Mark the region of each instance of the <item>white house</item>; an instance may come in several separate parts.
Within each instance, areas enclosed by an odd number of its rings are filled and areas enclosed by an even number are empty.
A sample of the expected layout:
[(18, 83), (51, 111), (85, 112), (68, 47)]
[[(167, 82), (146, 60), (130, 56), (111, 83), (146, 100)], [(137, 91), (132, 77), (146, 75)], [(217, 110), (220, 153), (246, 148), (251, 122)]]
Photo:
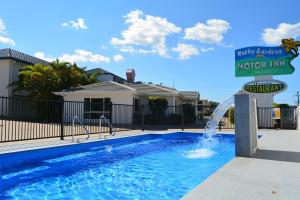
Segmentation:
[(23, 66), (36, 64), (40, 63), (45, 65), (49, 65), (50, 63), (32, 56), (7, 48), (8, 49), (0, 49), (0, 115), (6, 116), (9, 112), (11, 116), (15, 116), (19, 115), (18, 108), (11, 103), (12, 102), (8, 100), (8, 97), (16, 96), (13, 93), (13, 87), (9, 87), (11, 83), (12, 83), (18, 80), (18, 74), (20, 70)]
[[(114, 105), (112, 109), (113, 115), (113, 124), (128, 124), (132, 123), (132, 117), (134, 112), (140, 112), (139, 107), (142, 105), (148, 105), (148, 96), (160, 96), (166, 98), (168, 102), (168, 106), (173, 107), (171, 110), (169, 109), (167, 114), (176, 113), (176, 107), (184, 103), (190, 103), (196, 106), (198, 102), (199, 95), (198, 92), (186, 91), (178, 91), (174, 88), (170, 88), (158, 85), (154, 85), (142, 83), (129, 83), (121, 84), (111, 81), (105, 82), (88, 85), (66, 90), (54, 93), (63, 97), (66, 102), (65, 105), (65, 119), (70, 122), (75, 115), (86, 120), (97, 120), (103, 114), (108, 113), (108, 105), (111, 101)], [(68, 101), (77, 102), (84, 102), (81, 106), (77, 106), (76, 108), (68, 106)], [(101, 106), (92, 106), (92, 104), (98, 104)]]
[(12, 92), (12, 88), (8, 86), (13, 82), (18, 80), (18, 75), (19, 71), (23, 66), (41, 63), (41, 64), (48, 65), (51, 63), (40, 59), (26, 54), (21, 52), (16, 51), (12, 49), (6, 48), (8, 49), (0, 49), (0, 96), (3, 97), (10, 97), (13, 95)]

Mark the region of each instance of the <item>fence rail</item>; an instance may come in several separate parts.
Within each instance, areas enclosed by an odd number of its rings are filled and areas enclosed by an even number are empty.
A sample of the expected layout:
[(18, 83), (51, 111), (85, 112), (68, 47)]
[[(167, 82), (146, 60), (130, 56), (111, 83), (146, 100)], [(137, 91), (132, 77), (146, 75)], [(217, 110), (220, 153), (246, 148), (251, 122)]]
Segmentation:
[(72, 136), (72, 130), (74, 131), (74, 135), (80, 135), (84, 134), (81, 127), (79, 125), (72, 129), (72, 119), (75, 115), (79, 117), (91, 134), (97, 134), (100, 132), (111, 132), (110, 128), (104, 125), (101, 131), (99, 125), (101, 116), (105, 115), (106, 117), (114, 127), (116, 131), (120, 131), (138, 129), (163, 127), (168, 128), (180, 128), (200, 126), (194, 124), (197, 121), (196, 112), (197, 107), (184, 105), (178, 106), (169, 106), (162, 110), (158, 108), (142, 105), (133, 105), (113, 104), (109, 102), (83, 102), (56, 100), (40, 99), (20, 97), (0, 97), (0, 142), (4, 142), (48, 138), (59, 137), (62, 139), (67, 136)]

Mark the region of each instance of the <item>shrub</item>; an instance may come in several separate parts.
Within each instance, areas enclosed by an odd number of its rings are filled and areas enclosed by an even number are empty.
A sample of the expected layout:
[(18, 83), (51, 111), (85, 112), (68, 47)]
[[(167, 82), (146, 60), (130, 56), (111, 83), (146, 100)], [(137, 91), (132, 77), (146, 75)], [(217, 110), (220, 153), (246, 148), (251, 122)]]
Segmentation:
[(161, 97), (154, 96), (150, 96), (152, 97), (149, 97), (149, 105), (152, 115), (150, 121), (155, 122), (159, 122), (163, 120), (165, 120), (165, 111), (168, 106), (168, 103), (166, 99)]
[(230, 108), (228, 112), (229, 119), (231, 124), (232, 124), (236, 123), (233, 121), (235, 121), (234, 117), (235, 109), (234, 108)]
[(142, 115), (139, 113), (134, 113), (133, 116), (133, 124), (141, 124), (142, 122)]
[(192, 104), (186, 103), (187, 104), (183, 104), (182, 106), (184, 118), (184, 123), (191, 123), (195, 122), (196, 119), (195, 108)]
[(181, 123), (182, 117), (182, 115), (180, 114), (170, 114), (168, 117), (168, 123), (173, 124), (177, 124)]
[(154, 96), (150, 96), (149, 99), (149, 105), (152, 112), (163, 111), (168, 107), (168, 103), (166, 99), (162, 97)]

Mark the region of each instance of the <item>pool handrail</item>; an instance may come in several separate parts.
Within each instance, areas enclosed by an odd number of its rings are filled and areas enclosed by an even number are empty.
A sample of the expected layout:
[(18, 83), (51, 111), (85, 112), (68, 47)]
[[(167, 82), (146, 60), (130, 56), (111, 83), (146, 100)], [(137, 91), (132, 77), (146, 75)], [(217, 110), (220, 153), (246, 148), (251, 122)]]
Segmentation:
[[(81, 121), (77, 115), (76, 114), (73, 118), (72, 123), (72, 142), (74, 142), (74, 134), (75, 136), (74, 131), (74, 129), (76, 120), (78, 121), (84, 130), (85, 134), (87, 134), (87, 136), (86, 140), (88, 140), (90, 137), (90, 133), (85, 126), (82, 121), (82, 119)], [(77, 142), (79, 142), (79, 139), (81, 138), (78, 138)]]
[(115, 130), (114, 128), (109, 121), (105, 116), (106, 115), (102, 115), (99, 119), (99, 125), (100, 129), (99, 134), (99, 139), (101, 139), (102, 127), (102, 120), (104, 120), (106, 124), (109, 124), (107, 125), (111, 128), (112, 132), (111, 130), (110, 135), (114, 136), (115, 134)]

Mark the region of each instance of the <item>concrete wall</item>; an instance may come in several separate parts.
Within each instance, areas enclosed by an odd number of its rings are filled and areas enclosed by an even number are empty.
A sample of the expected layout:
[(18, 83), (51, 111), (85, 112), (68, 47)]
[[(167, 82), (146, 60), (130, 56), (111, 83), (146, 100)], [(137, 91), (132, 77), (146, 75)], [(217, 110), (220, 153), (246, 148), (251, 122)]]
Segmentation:
[(249, 94), (236, 94), (235, 97), (235, 128), (236, 140), (235, 142), (236, 156), (249, 157), (250, 157), (256, 152), (257, 148), (257, 126), (256, 101), (253, 100)]

